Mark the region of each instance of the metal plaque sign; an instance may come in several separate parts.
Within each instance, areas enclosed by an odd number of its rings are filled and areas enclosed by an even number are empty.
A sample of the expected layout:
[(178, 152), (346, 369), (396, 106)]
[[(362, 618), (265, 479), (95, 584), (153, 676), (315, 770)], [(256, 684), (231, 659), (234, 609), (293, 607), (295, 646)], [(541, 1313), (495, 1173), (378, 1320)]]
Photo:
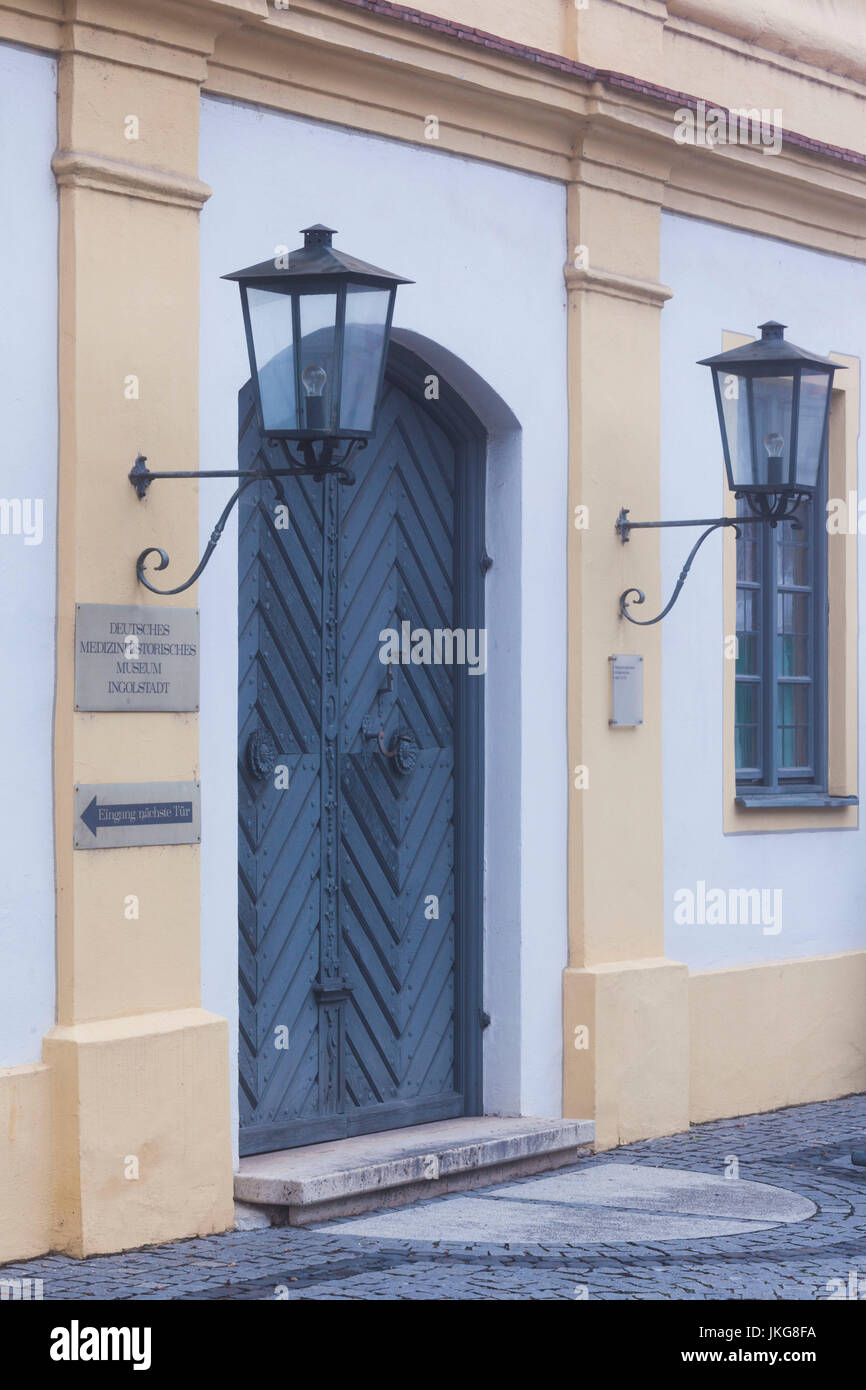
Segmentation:
[(165, 783), (79, 784), (74, 787), (74, 848), (92, 849), (155, 845), (194, 844), (201, 840), (200, 782), (169, 782)]
[(105, 604), (77, 604), (76, 611), (75, 654), (75, 709), (82, 711), (197, 711), (199, 707), (199, 614), (197, 609)]
[(612, 681), (612, 715), (609, 722), (612, 727), (635, 727), (643, 724), (643, 657), (639, 655), (614, 655), (609, 658)]

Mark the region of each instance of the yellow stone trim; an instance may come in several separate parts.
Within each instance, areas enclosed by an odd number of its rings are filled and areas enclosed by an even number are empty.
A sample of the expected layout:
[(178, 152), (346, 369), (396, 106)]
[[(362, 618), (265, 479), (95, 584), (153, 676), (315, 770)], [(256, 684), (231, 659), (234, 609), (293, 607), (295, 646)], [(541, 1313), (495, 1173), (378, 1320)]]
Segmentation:
[[(828, 589), (829, 611), (828, 654), (828, 764), (830, 793), (839, 796), (858, 795), (857, 535), (828, 536)], [(734, 736), (736, 674), (734, 661), (724, 660), (723, 785), (725, 834), (857, 828), (859, 807), (746, 809), (737, 806)], [(828, 496), (846, 499), (857, 489), (860, 360), (834, 352), (829, 355), (848, 369), (835, 377), (831, 406)], [(736, 536), (728, 529), (723, 538), (724, 636), (736, 632)], [(725, 331), (722, 336), (722, 351), (754, 341), (752, 336)], [(724, 485), (724, 515), (736, 515), (736, 500)]]
[[(327, 28), (331, 48), (309, 44), (295, 31), (228, 31), (218, 38), (204, 91), (427, 146), (422, 125), (426, 113), (440, 114), (439, 149), (565, 180), (571, 177), (570, 154), (590, 137), (617, 135), (620, 144), (642, 154), (657, 167), (643, 185), (644, 197), (656, 201), (655, 179), (661, 178), (661, 200), (666, 209), (865, 260), (866, 170), (789, 144), (770, 159), (749, 146), (716, 150), (679, 146), (674, 140), (674, 109), (638, 93), (612, 89), (503, 57), (491, 50), (454, 52), (454, 41), (434, 43), (425, 32), (372, 34), (362, 53), (352, 30), (335, 23)], [(583, 156), (583, 177), (609, 186), (622, 176), (616, 162)], [(628, 194), (637, 196), (637, 171)]]
[(145, 167), (128, 161), (115, 160), (86, 152), (65, 150), (57, 152), (52, 161), (52, 168), (59, 187), (84, 187), (111, 193), (200, 210), (211, 195), (211, 189), (200, 180), (183, 176), (168, 170)]
[(589, 267), (581, 268), (567, 263), (563, 270), (568, 289), (580, 292), (594, 292), (659, 308), (673, 296), (673, 290), (664, 285)]
[(31, 1258), (42, 1254), (50, 1248), (52, 1221), (52, 1099), (50, 1069), (42, 1063), (0, 1069), (0, 1175), (0, 1262)]
[(563, 1107), (565, 1116), (592, 1116), (595, 1123), (595, 1146), (598, 1151), (646, 1138), (679, 1132), (689, 1127), (689, 1051), (688, 972), (684, 964), (652, 957), (633, 961), (622, 961), (564, 972), (563, 999), (565, 1062)]
[[(322, 16), (313, 26), (292, 9), (282, 26), (224, 32), (217, 40), (203, 91), (416, 144), (421, 148), (461, 154), (560, 179), (567, 179), (576, 135), (575, 118), (586, 113), (589, 85), (564, 74), (485, 49), (471, 49), (430, 31), (380, 22), (363, 11), (338, 10)], [(425, 117), (432, 113), (439, 118), (439, 138), (432, 142), (425, 137)]]
[[(157, 846), (83, 853), (72, 848), (72, 791), (74, 782), (192, 780), (198, 776), (198, 722), (195, 714), (78, 713), (73, 710), (74, 616), (77, 601), (195, 606), (195, 590), (160, 598), (137, 583), (134, 558), (148, 545), (163, 545), (171, 558), (167, 587), (189, 574), (198, 560), (198, 499), (196, 483), (156, 484), (144, 502), (137, 500), (126, 475), (139, 450), (159, 469), (191, 469), (198, 464), (199, 210), (210, 192), (198, 178), (199, 84), (215, 33), (190, 6), (132, 6), (112, 0), (70, 0), (58, 77), (59, 307), (59, 371), (58, 592), (54, 765), (57, 899), (57, 1024), (43, 1041), (54, 1097), (54, 1247), (83, 1255), (223, 1229), (232, 1223), (228, 1024), (200, 1009), (200, 858), (197, 846)], [(234, 23), (238, 6), (225, 6), (220, 21)], [(128, 116), (137, 118), (136, 139), (125, 134)]]
[[(661, 310), (672, 291), (658, 281), (665, 150), (654, 139), (629, 141), (625, 132), (606, 120), (586, 128), (568, 189), (568, 246), (586, 248), (591, 268), (565, 267), (568, 296), (569, 463), (568, 587), (569, 963), (563, 978), (563, 1114), (594, 1118), (598, 1148), (682, 1129), (688, 1125), (688, 1023), (686, 966), (664, 959), (662, 819), (645, 811), (658, 803), (662, 778), (661, 709), (661, 635), (658, 627), (636, 628), (619, 618), (618, 596), (638, 574), (653, 607), (660, 598), (659, 534), (641, 532), (624, 548), (613, 529), (620, 506), (628, 505), (636, 517), (658, 516), (660, 475), (659, 399)], [(631, 652), (644, 655), (646, 719), (640, 729), (610, 729), (610, 654)], [(588, 508), (589, 527), (574, 527), (576, 507)], [(621, 407), (621, 381), (631, 382), (630, 410)], [(574, 1045), (585, 1027), (589, 1047)], [(588, 785), (575, 775), (586, 768)]]
[(27, 0), (26, 9), (23, 4), (7, 3), (0, 5), (0, 41), (15, 43), (39, 49), (58, 50), (62, 40), (63, 18), (63, 0)]
[[(624, 140), (650, 147), (670, 167), (662, 202), (667, 209), (866, 260), (866, 169), (789, 145), (770, 159), (754, 148), (690, 149), (673, 142), (673, 107), (639, 93), (616, 89), (393, 19), (320, 0), (294, 0), (289, 11), (269, 11), (255, 0), (190, 0), (167, 7), (159, 0), (146, 0), (132, 10), (118, 0), (77, 0), (72, 24), (59, 31), (57, 8), (47, 5), (42, 42), (102, 61), (176, 74), (213, 93), (426, 146), (423, 123), (430, 111), (440, 115), (440, 149), (566, 180), (575, 143), (605, 122), (619, 129)], [(862, 130), (862, 105), (854, 91), (838, 95), (840, 119), (851, 108), (849, 145), (856, 146)], [(670, 74), (643, 60), (639, 49), (617, 54), (637, 75), (664, 81)], [(0, 36), (20, 39), (22, 12), (10, 4), (0, 5)], [(743, 59), (740, 80), (771, 59), (752, 43)], [(777, 54), (780, 79), (805, 81)], [(79, 141), (67, 141), (67, 148), (88, 148)]]
[(866, 1090), (866, 950), (803, 959), (771, 962), (692, 974), (689, 981), (691, 1062), (690, 1109), (692, 1123), (803, 1104)]
[[(844, 0), (833, 5), (832, 16), (823, 5), (799, 5), (795, 17), (789, 0), (765, 0), (758, 6), (750, 0), (666, 0), (668, 30), (699, 34), (707, 41), (723, 42), (728, 35), (746, 45), (753, 54), (756, 47), (772, 54), (780, 66), (790, 64), (792, 51), (796, 46), (798, 60), (822, 69), (838, 72), (862, 82), (866, 79), (866, 50), (864, 46), (863, 16), (860, 0)], [(792, 32), (793, 19), (798, 27)]]
[(51, 1070), (55, 1117), (53, 1154), (55, 1220), (51, 1247), (81, 1257), (223, 1230), (233, 1224), (229, 1088), (228, 1027), (226, 1021), (202, 1009), (192, 1008), (54, 1028), (44, 1038), (43, 1055)]

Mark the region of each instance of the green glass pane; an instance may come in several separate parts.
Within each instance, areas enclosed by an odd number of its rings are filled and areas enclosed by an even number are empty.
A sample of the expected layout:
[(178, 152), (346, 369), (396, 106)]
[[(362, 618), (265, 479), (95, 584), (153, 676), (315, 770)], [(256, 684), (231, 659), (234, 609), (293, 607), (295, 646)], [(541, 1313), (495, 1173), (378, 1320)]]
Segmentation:
[(783, 635), (777, 637), (777, 657), (779, 672), (783, 675), (792, 675), (792, 670), (791, 643), (793, 639)]
[(794, 759), (794, 731), (788, 728), (779, 728), (778, 733), (778, 759), (779, 767), (785, 769), (796, 766)]
[(777, 582), (781, 585), (790, 585), (805, 586), (808, 582), (808, 570), (807, 563), (808, 549), (805, 545), (795, 542), (780, 543), (777, 548)]
[(757, 767), (757, 730), (753, 727), (738, 727), (735, 731), (735, 761), (737, 769)]
[(794, 731), (795, 748), (794, 753), (795, 761), (795, 765), (802, 767), (808, 765), (810, 761), (808, 747), (808, 731), (801, 727)]
[(777, 548), (777, 583), (790, 585), (795, 582), (793, 575), (793, 560), (792, 547), (780, 538)]
[(738, 634), (738, 652), (736, 666), (737, 675), (758, 675), (758, 644), (755, 636), (748, 634)]
[(752, 528), (744, 528), (741, 536), (737, 542), (737, 581), (757, 583), (759, 579), (758, 568), (758, 545), (752, 533)]
[(794, 685), (781, 683), (778, 687), (778, 753), (779, 767), (785, 769), (809, 766), (811, 762), (811, 684), (800, 684)]
[(778, 722), (780, 726), (790, 726), (793, 721), (793, 689), (790, 685), (782, 684), (778, 688)]
[(810, 630), (810, 596), (803, 594), (791, 595), (791, 632), (797, 634), (808, 634)]
[(809, 668), (810, 640), (807, 636), (792, 638), (791, 667), (791, 675), (806, 676), (810, 675)]
[(737, 725), (748, 725), (757, 723), (757, 698), (758, 688), (757, 684), (738, 682), (736, 686), (735, 711), (735, 721)]
[(779, 674), (783, 676), (806, 676), (810, 674), (809, 667), (810, 641), (808, 636), (783, 635), (777, 637), (777, 655)]
[(800, 726), (808, 725), (811, 687), (806, 685), (792, 686), (793, 700), (793, 723)]

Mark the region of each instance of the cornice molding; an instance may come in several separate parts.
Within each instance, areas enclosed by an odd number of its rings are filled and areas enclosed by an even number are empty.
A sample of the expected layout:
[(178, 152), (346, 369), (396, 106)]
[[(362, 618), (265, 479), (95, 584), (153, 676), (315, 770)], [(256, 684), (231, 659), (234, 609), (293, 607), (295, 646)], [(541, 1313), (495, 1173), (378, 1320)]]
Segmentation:
[(691, 22), (707, 31), (729, 35), (766, 53), (795, 60), (861, 82), (866, 78), (866, 37), (861, 0), (836, 0), (831, 13), (830, 7), (812, 0), (800, 0), (796, 7), (788, 0), (762, 0), (761, 5), (750, 0), (665, 0), (670, 17)]
[(211, 189), (203, 182), (170, 171), (112, 159), (85, 151), (63, 150), (56, 153), (52, 161), (52, 168), (59, 187), (89, 188), (97, 191), (182, 207), (199, 211), (211, 195)]
[[(755, 148), (700, 149), (675, 143), (673, 110), (696, 106), (701, 99), (514, 44), (384, 0), (293, 0), (290, 11), (269, 11), (262, 0), (175, 0), (169, 10), (163, 0), (144, 0), (130, 13), (120, 0), (73, 0), (65, 27), (66, 41), (107, 48), (112, 17), (124, 27), (106, 60), (168, 68), (176, 62), (193, 81), (206, 70), (202, 91), (417, 144), (422, 149), (486, 161), (559, 180), (594, 185), (636, 200), (838, 254), (866, 260), (866, 155), (785, 132), (781, 152), (771, 159)], [(193, 207), (201, 207), (208, 194), (203, 185), (169, 172), (64, 150), (56, 167), (62, 181)], [(424, 117), (430, 111), (440, 114), (440, 138), (435, 145), (424, 140)], [(13, 12), (0, 0), (0, 20)], [(37, 1), (50, 14), (50, 0)]]
[(666, 302), (673, 297), (674, 291), (666, 285), (591, 267), (579, 268), (569, 262), (564, 267), (564, 278), (569, 291), (577, 293), (596, 293), (643, 304), (660, 310)]

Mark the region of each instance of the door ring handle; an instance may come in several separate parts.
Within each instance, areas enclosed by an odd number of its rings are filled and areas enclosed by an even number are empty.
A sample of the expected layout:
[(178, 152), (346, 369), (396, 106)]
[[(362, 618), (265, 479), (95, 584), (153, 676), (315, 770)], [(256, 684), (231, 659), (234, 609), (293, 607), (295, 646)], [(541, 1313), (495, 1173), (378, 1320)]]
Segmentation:
[(384, 730), (380, 728), (377, 734), (370, 733), (369, 737), (375, 737), (380, 751), (388, 759), (393, 759), (395, 768), (400, 774), (405, 775), (413, 771), (416, 764), (418, 751), (416, 742), (411, 733), (397, 733), (390, 749), (385, 742)]

